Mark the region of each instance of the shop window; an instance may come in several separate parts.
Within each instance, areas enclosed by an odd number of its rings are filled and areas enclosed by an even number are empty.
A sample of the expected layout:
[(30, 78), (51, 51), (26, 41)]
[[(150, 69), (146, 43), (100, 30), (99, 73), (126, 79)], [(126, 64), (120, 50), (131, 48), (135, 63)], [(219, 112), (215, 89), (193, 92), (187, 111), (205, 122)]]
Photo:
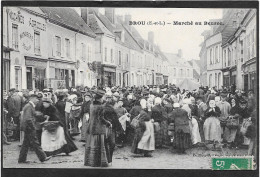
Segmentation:
[(34, 34), (34, 50), (35, 54), (41, 55), (40, 54), (40, 33), (35, 31)]
[(58, 36), (54, 37), (56, 38), (56, 54), (57, 56), (61, 56), (61, 38)]
[(12, 24), (12, 47), (16, 50), (18, 50), (18, 25), (14, 24)]
[(65, 43), (66, 57), (69, 58), (70, 58), (70, 40), (69, 39), (65, 39)]

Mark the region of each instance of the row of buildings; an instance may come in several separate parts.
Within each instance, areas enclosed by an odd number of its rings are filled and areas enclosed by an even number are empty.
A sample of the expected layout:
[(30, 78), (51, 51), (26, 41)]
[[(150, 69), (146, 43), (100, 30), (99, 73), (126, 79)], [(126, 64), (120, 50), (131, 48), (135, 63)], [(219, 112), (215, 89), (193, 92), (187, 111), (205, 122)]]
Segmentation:
[(148, 32), (148, 40), (144, 40), (138, 32), (133, 26), (129, 26), (128, 23), (131, 19), (131, 15), (120, 16), (116, 15), (114, 8), (105, 8), (105, 13), (100, 13), (99, 8), (41, 7), (3, 7), (3, 56), (2, 61), (3, 69), (2, 74), (3, 82), (2, 89), (7, 90), (10, 88), (15, 88), (19, 90), (26, 89), (37, 89), (41, 90), (44, 88), (66, 88), (80, 86), (123, 86), (144, 85), (177, 84), (181, 82), (184, 78), (193, 79), (195, 72), (199, 72), (195, 69), (192, 61), (188, 62), (183, 59), (181, 50), (176, 54), (164, 53), (160, 50), (159, 46), (154, 43), (154, 36), (153, 32)]
[(208, 85), (210, 88), (215, 86), (218, 88), (224, 87), (229, 88), (233, 84), (235, 84), (237, 89), (246, 91), (251, 90), (257, 91), (257, 49), (256, 30), (257, 32), (256, 23), (256, 9), (225, 9), (223, 12), (223, 19), (215, 19), (211, 21), (222, 21), (224, 25), (216, 26), (212, 26), (210, 30), (205, 31), (201, 34), (204, 36), (204, 41), (201, 45), (200, 58), (202, 64), (201, 67), (201, 76), (200, 78), (202, 85)]

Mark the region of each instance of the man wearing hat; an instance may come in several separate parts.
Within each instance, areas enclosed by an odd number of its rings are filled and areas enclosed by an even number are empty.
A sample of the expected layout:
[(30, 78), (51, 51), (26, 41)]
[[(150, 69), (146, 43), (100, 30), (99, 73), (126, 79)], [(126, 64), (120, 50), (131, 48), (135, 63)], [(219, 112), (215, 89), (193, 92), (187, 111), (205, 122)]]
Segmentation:
[(9, 95), (7, 99), (7, 111), (8, 109), (7, 119), (9, 120), (13, 119), (14, 122), (17, 126), (16, 130), (13, 132), (13, 136), (14, 140), (19, 140), (20, 138), (20, 120), (19, 120), (21, 109), (22, 111), (22, 104), (23, 102), (22, 97), (19, 96), (15, 88), (11, 88), (9, 91)]
[(35, 109), (35, 105), (37, 104), (38, 100), (38, 99), (37, 95), (33, 94), (34, 95), (30, 95), (30, 99), (29, 103), (26, 104), (23, 109), (23, 119), (21, 123), (21, 129), (25, 132), (24, 139), (20, 152), (18, 163), (26, 163), (27, 154), (30, 146), (31, 147), (32, 147), (36, 153), (36, 154), (41, 162), (43, 162), (48, 160), (52, 157), (47, 157), (45, 153), (39, 144), (39, 140), (37, 139), (35, 127), (35, 114), (36, 116)]

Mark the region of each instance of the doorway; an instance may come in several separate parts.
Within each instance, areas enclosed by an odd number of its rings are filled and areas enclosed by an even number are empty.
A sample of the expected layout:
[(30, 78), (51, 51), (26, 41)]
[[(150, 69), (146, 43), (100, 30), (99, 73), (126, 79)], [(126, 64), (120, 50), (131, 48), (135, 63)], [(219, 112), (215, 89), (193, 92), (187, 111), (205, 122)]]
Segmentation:
[(27, 89), (30, 89), (28, 90), (33, 89), (32, 78), (32, 67), (27, 67), (26, 69), (27, 77), (26, 75), (27, 79)]
[(44, 80), (45, 82), (45, 69), (35, 68), (35, 89), (39, 89), (41, 92), (44, 88), (45, 84)]

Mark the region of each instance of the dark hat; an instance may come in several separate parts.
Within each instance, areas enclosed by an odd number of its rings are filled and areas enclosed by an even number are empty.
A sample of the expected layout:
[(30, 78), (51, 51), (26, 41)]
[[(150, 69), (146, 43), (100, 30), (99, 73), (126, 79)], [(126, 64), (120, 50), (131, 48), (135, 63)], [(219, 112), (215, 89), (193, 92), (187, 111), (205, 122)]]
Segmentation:
[(9, 88), (9, 92), (15, 91), (16, 89), (15, 88), (11, 88), (10, 90)]
[(87, 96), (92, 97), (92, 94), (89, 92), (85, 92), (84, 97)]
[(106, 92), (103, 90), (100, 89), (96, 91), (96, 95), (103, 96)]
[(241, 104), (247, 104), (247, 101), (244, 99), (240, 99), (239, 102)]
[(52, 103), (52, 100), (50, 98), (46, 97), (42, 99), (42, 102)]
[(172, 103), (171, 99), (167, 98), (163, 99), (169, 103)]
[(38, 95), (36, 94), (30, 94), (29, 97), (32, 98), (38, 98)]

